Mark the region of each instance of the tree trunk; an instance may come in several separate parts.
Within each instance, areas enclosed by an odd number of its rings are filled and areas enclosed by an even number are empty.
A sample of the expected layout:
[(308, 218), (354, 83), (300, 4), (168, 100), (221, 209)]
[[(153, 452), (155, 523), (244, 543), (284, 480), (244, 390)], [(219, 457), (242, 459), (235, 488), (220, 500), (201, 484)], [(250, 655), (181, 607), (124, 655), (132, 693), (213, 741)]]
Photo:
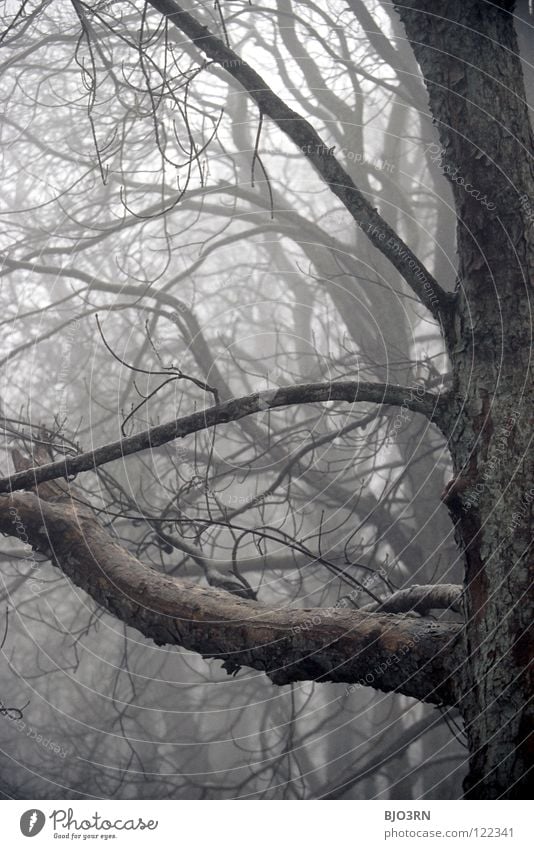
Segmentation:
[(465, 559), (467, 615), (463, 710), (472, 758), (464, 789), (468, 798), (520, 798), (526, 794), (527, 773), (533, 762), (532, 708), (532, 624), (533, 617), (531, 544), (534, 467), (529, 447), (533, 386), (529, 363), (531, 355), (530, 304), (534, 268), (532, 140), (510, 3), (452, 2), (445, 7), (448, 18), (438, 17), (432, 0), (416, 0), (398, 8), (428, 88), (431, 109), (438, 125), (441, 147), (436, 145), (436, 163), (451, 180), (458, 219), (457, 239), (459, 258), (455, 321), (446, 338), (454, 375), (455, 409), (451, 411), (448, 435), (455, 473), (445, 497)]

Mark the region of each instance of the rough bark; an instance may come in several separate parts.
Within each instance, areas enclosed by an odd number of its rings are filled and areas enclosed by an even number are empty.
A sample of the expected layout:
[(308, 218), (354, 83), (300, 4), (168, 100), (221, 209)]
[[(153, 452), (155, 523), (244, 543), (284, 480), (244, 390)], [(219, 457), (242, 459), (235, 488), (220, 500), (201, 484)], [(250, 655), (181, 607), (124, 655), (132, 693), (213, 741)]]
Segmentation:
[(360, 609), (367, 611), (376, 611), (397, 613), (409, 611), (414, 611), (423, 615), (434, 609), (449, 609), (453, 612), (463, 614), (462, 590), (460, 586), (452, 584), (428, 585), (418, 585), (414, 584), (406, 589), (400, 590), (383, 600), (380, 604), (373, 602)]
[(451, 180), (458, 220), (458, 299), (453, 323), (446, 337), (453, 369), (455, 403), (451, 411), (448, 440), (456, 475), (445, 495), (460, 545), (464, 551), (467, 595), (467, 628), (464, 715), (471, 753), (471, 769), (464, 789), (471, 798), (522, 797), (525, 793), (534, 753), (532, 718), (533, 599), (532, 518), (534, 467), (531, 446), (533, 387), (531, 367), (531, 304), (534, 270), (532, 140), (510, 3), (450, 2), (439, 12), (430, 0), (411, 0), (397, 7), (427, 84), (431, 109), (438, 127), (441, 148), (437, 163)]

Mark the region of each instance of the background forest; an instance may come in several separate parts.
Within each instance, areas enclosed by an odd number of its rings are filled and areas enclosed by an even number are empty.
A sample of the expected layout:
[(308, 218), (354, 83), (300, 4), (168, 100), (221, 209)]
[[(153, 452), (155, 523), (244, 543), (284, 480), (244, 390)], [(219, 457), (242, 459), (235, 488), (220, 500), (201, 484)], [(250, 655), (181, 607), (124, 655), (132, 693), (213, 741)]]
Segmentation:
[[(34, 2), (3, 4), (0, 241), (2, 474), (73, 455), (233, 398), (300, 384), (350, 380), (396, 384), (436, 394), (450, 389), (450, 365), (438, 322), (352, 218), (299, 149), (261, 111), (225, 68), (210, 61), (141, 0), (109, 2)], [(2, 539), (0, 633), (5, 630), (0, 658), (0, 790), (6, 798), (426, 798), (459, 798), (467, 766), (466, 739), (458, 710), (357, 684), (298, 681), (277, 687), (258, 669), (227, 666), (177, 646), (157, 645), (101, 607), (23, 539)], [(70, 481), (75, 500), (90, 505), (112, 537), (156, 571), (276, 607), (361, 609), (407, 586), (463, 583), (463, 564), (442, 492), (452, 473), (446, 441), (439, 429), (401, 400), (398, 405), (330, 401), (272, 409), (116, 460)], [(309, 120), (360, 190), (448, 293), (457, 278), (456, 217), (451, 187), (423, 79), (398, 15), (391, 4), (356, 0), (255, 0), (191, 4), (195, 17), (255, 68), (284, 102)], [(527, 3), (519, 3), (515, 15), (527, 93), (532, 94), (534, 41)], [(433, 612), (434, 619), (458, 622), (455, 607)], [(480, 193), (479, 203), (491, 207), (497, 199)]]

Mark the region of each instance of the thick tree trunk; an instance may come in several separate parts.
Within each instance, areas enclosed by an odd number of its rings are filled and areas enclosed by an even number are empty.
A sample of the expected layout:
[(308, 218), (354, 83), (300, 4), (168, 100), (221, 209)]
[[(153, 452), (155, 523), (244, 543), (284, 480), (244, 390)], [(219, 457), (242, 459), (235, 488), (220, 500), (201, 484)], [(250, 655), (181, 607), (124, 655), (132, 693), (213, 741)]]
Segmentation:
[(533, 618), (531, 541), (534, 497), (534, 468), (530, 442), (533, 387), (531, 370), (531, 303), (534, 266), (532, 140), (510, 3), (450, 2), (439, 15), (432, 0), (415, 0), (398, 8), (428, 88), (432, 112), (438, 124), (441, 148), (436, 145), (436, 167), (442, 167), (452, 183), (458, 217), (458, 297), (454, 325), (447, 338), (454, 376), (455, 409), (451, 411), (448, 437), (456, 475), (445, 497), (465, 556), (467, 611), (465, 685), (463, 711), (470, 744), (471, 768), (464, 787), (468, 798), (519, 798), (525, 794), (528, 771), (533, 761), (532, 708), (532, 624)]

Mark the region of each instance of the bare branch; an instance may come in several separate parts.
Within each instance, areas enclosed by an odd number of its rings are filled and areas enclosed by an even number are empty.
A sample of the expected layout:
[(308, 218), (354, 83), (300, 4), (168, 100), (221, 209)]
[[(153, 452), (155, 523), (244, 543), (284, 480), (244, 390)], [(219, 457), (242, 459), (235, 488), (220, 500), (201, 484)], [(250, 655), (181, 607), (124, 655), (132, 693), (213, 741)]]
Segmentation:
[(288, 138), (292, 140), (307, 158), (335, 195), (339, 198), (374, 246), (392, 263), (421, 301), (442, 325), (448, 326), (455, 297), (443, 290), (422, 263), (359, 190), (351, 178), (313, 127), (306, 119), (286, 105), (270, 88), (260, 75), (254, 70), (231, 49), (173, 0), (149, 0), (151, 6), (163, 15), (183, 33), (214, 62), (220, 65), (236, 80), (241, 84), (258, 106), (262, 115), (268, 115)]
[(217, 405), (187, 416), (157, 426), (93, 450), (0, 479), (0, 492), (8, 492), (32, 487), (39, 483), (61, 477), (70, 477), (143, 450), (154, 448), (196, 432), (221, 424), (233, 422), (257, 413), (295, 405), (337, 401), (352, 403), (363, 402), (400, 406), (425, 415), (429, 420), (439, 424), (444, 416), (447, 408), (446, 397), (427, 392), (420, 388), (415, 392), (407, 387), (381, 383), (352, 381), (338, 381), (321, 383), (299, 384), (255, 393)]

